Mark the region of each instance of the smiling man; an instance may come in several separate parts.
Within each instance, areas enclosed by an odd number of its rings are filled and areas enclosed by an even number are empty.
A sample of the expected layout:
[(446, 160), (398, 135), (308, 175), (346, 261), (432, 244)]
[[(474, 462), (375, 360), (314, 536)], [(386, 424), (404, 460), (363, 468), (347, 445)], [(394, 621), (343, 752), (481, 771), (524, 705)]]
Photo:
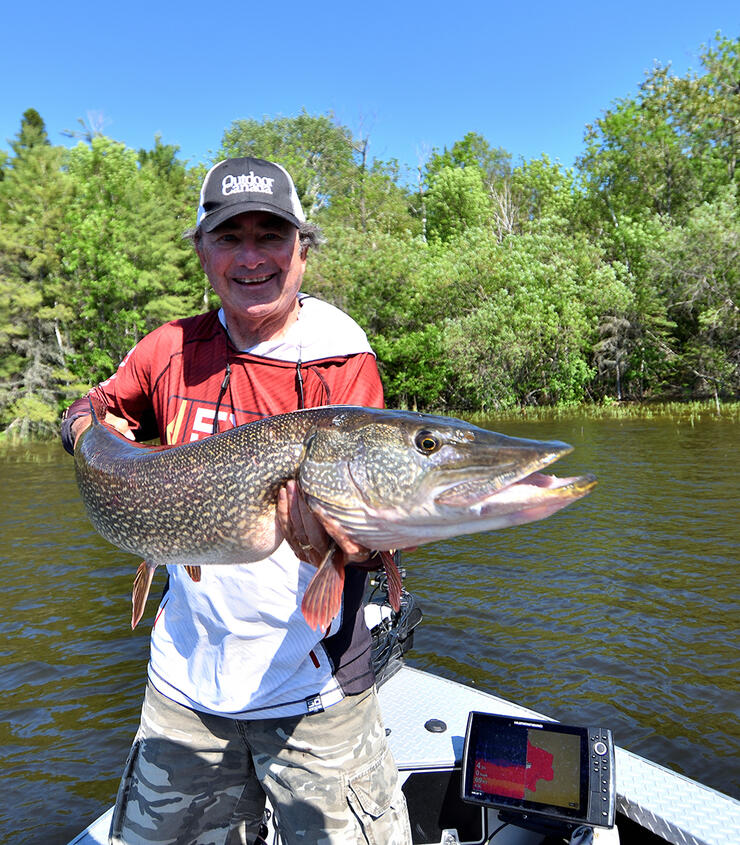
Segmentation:
[[(302, 596), (331, 539), (291, 484), (281, 494), (277, 515), (286, 540), (271, 557), (253, 564), (205, 567), (197, 582), (181, 566), (168, 567), (168, 580), (152, 630), (148, 680), (139, 730), (124, 769), (111, 828), (110, 843), (252, 843), (259, 832), (267, 793), (276, 812), (283, 842), (330, 845), (411, 843), (406, 807), (379, 714), (370, 659), (370, 640), (362, 612), (365, 570), (348, 567), (341, 611), (326, 633), (310, 628), (300, 612)], [(250, 157), (219, 161), (204, 178), (193, 241), (202, 266), (222, 305), (218, 310), (165, 324), (142, 339), (126, 357), (115, 374), (88, 394), (106, 413), (106, 420), (127, 436), (142, 441), (158, 435), (162, 443), (185, 443), (265, 416), (327, 404), (384, 405), (376, 362), (364, 332), (343, 312), (300, 291), (309, 251), (319, 241), (317, 228), (306, 223), (291, 177), (280, 165)], [(89, 400), (86, 396), (68, 408), (61, 432), (68, 451), (89, 421)], [(348, 561), (366, 561), (370, 552), (337, 538)]]

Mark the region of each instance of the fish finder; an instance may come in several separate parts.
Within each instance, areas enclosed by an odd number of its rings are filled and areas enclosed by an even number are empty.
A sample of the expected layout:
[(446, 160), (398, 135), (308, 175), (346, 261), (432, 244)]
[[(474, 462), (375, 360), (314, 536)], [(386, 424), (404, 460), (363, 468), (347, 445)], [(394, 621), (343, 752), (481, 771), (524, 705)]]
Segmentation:
[(464, 801), (483, 805), (498, 810), (500, 819), (525, 827), (572, 831), (581, 825), (613, 827), (615, 814), (614, 751), (611, 731), (604, 728), (580, 727), (553, 722), (471, 711), (468, 719), (462, 765), (461, 797)]

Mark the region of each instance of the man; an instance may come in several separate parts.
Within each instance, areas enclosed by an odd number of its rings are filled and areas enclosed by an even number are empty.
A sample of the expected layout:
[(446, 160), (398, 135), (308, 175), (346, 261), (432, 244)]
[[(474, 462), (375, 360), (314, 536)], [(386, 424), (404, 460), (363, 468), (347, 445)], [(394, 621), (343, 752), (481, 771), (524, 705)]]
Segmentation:
[[(258, 831), (267, 793), (285, 843), (411, 843), (407, 812), (378, 711), (370, 660), (370, 642), (362, 611), (365, 571), (349, 565), (340, 613), (326, 633), (310, 629), (299, 610), (303, 594), (331, 539), (291, 482), (280, 494), (277, 517), (286, 540), (269, 559), (247, 565), (203, 567), (201, 580), (194, 583), (183, 567), (168, 567), (168, 583), (153, 625), (147, 687), (139, 729), (123, 774), (111, 828), (110, 843), (252, 843)], [(277, 164), (250, 157), (225, 160), (211, 168), (203, 183), (193, 241), (202, 266), (221, 302), (220, 310), (166, 324), (142, 339), (126, 357), (115, 374), (89, 394), (107, 410), (106, 420), (128, 437), (143, 440), (158, 435), (164, 444), (188, 442), (255, 419), (300, 408), (345, 403), (382, 407), (383, 394), (375, 360), (363, 331), (339, 309), (299, 293), (309, 250), (318, 234), (305, 220), (290, 174)], [(87, 397), (68, 408), (61, 435), (68, 451), (89, 422)], [(366, 561), (369, 552), (337, 537), (348, 562)]]

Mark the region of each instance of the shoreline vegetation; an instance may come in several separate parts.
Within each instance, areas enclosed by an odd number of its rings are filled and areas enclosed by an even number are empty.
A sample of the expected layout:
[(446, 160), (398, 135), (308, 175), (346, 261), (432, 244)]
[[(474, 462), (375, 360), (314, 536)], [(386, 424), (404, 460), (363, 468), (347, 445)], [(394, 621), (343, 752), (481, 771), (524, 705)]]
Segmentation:
[[(584, 152), (572, 169), (548, 158), (513, 161), (510, 153), (473, 132), (414, 166), (371, 158), (371, 136), (355, 134), (330, 114), (236, 120), (225, 130), (214, 158), (249, 155), (280, 161), (292, 173), (308, 218), (320, 226), (327, 241), (310, 258), (303, 289), (343, 308), (365, 329), (377, 353), (388, 406), (470, 417), (526, 419), (548, 414), (647, 415), (664, 406), (682, 420), (700, 414), (736, 419), (740, 389), (740, 113), (740, 40), (719, 35), (701, 50), (700, 67), (680, 78), (658, 63), (632, 94), (611, 104), (585, 129)], [(156, 137), (152, 149), (131, 150), (83, 120), (73, 148), (51, 144), (41, 115), (29, 107), (7, 151), (0, 150), (0, 441), (56, 437), (61, 410), (92, 385), (109, 377), (131, 347), (156, 325), (218, 306), (189, 243), (181, 236), (192, 224), (205, 165), (180, 161), (177, 148)]]
[(528, 406), (509, 411), (497, 412), (484, 414), (480, 412), (466, 415), (466, 419), (473, 421), (485, 419), (493, 419), (504, 422), (531, 421), (544, 421), (556, 419), (602, 420), (617, 419), (635, 419), (644, 420), (668, 418), (676, 424), (692, 424), (708, 420), (718, 420), (740, 422), (740, 400), (719, 401), (719, 404), (712, 399), (676, 401), (659, 399), (647, 401), (610, 401), (597, 404), (579, 404), (543, 407), (539, 406)]

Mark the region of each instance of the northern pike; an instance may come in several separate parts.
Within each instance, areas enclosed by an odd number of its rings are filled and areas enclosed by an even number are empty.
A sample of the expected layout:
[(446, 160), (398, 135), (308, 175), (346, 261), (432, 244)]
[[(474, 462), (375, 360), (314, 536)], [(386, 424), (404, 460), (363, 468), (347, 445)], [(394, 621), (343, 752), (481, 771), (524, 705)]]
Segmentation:
[[(590, 492), (597, 480), (591, 475), (560, 479), (538, 472), (573, 449), (563, 442), (520, 439), (485, 430), (458, 419), (409, 412), (349, 406), (324, 406), (261, 419), (192, 443), (148, 448), (131, 442), (100, 421), (93, 410), (91, 426), (79, 437), (74, 451), (77, 481), (88, 516), (98, 532), (114, 546), (143, 557), (134, 583), (132, 627), (140, 620), (156, 565), (183, 564), (197, 581), (202, 565), (248, 563), (263, 559), (276, 550), (283, 538), (275, 515), (279, 489), (294, 478), (310, 508), (323, 520), (332, 520), (354, 542), (378, 552), (407, 548), (450, 537), (521, 524), (545, 518)], [(325, 629), (340, 608), (345, 569), (328, 555), (310, 582), (301, 607), (309, 625)]]

